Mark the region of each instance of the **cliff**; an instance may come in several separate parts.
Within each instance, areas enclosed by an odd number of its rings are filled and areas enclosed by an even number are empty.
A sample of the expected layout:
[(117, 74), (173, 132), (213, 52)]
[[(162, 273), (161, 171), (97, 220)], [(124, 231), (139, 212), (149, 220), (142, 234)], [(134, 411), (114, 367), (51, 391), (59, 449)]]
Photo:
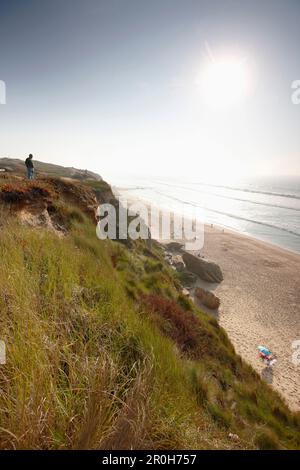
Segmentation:
[[(36, 173), (39, 177), (44, 176), (50, 176), (59, 177), (70, 178), (83, 181), (87, 180), (94, 181), (100, 181), (102, 180), (101, 176), (93, 172), (86, 170), (78, 169), (71, 167), (64, 167), (59, 165), (42, 162), (34, 160), (34, 164)], [(0, 158), (0, 170), (3, 170), (7, 173), (16, 175), (18, 174), (23, 176), (26, 171), (24, 161), (20, 159), (4, 158)]]
[(0, 210), (1, 220), (0, 243), (0, 304), (1, 320), (0, 339), (6, 343), (6, 364), (0, 365), (0, 413), (1, 417), (0, 448), (5, 449), (131, 449), (293, 449), (300, 448), (300, 417), (288, 409), (281, 397), (262, 381), (255, 371), (237, 355), (225, 332), (215, 320), (196, 308), (184, 294), (179, 275), (166, 263), (164, 249), (154, 241), (150, 250), (144, 241), (139, 240), (126, 246), (115, 241), (97, 239), (95, 231), (95, 211), (99, 202), (111, 201), (114, 195), (106, 182), (66, 180), (48, 176), (29, 182), (15, 175), (5, 175), (0, 180)]

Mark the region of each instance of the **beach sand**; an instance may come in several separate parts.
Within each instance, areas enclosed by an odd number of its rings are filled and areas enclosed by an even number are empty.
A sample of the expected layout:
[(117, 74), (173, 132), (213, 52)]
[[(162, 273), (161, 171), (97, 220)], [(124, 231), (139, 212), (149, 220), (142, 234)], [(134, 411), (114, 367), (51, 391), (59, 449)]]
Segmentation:
[[(218, 312), (212, 312), (202, 305), (193, 297), (194, 301), (202, 310), (215, 317), (226, 331), (234, 346), (236, 351), (245, 360), (260, 374), (262, 378), (277, 390), (292, 410), (300, 410), (300, 350), (298, 354), (298, 365), (293, 363), (293, 354), (296, 350), (291, 347), (294, 341), (300, 340), (300, 254), (295, 253), (221, 227), (213, 226), (205, 226), (203, 248), (194, 254), (199, 254), (205, 258), (218, 264), (223, 272), (224, 280), (219, 284), (213, 284), (198, 280), (197, 285), (215, 293), (222, 300)], [(277, 355), (278, 361), (272, 368), (268, 368), (258, 357), (257, 345), (264, 345)], [(150, 207), (150, 202), (136, 198), (130, 198), (129, 205), (133, 202), (142, 202)], [(166, 239), (160, 242), (167, 243)], [(166, 209), (161, 209), (162, 214)]]
[[(300, 340), (300, 255), (231, 231), (216, 227), (205, 227), (204, 248), (200, 252), (204, 258), (216, 262), (223, 270), (224, 280), (219, 284), (211, 284), (200, 280), (199, 285), (214, 292), (222, 301), (219, 310), (215, 315), (221, 325), (227, 332), (237, 352), (261, 374), (262, 378), (272, 385), (281, 394), (292, 409), (300, 409), (300, 365), (293, 364), (292, 359), (293, 352), (292, 343), (296, 340)], [(260, 344), (265, 345), (278, 356), (278, 361), (273, 368), (268, 368), (258, 359), (257, 348)]]

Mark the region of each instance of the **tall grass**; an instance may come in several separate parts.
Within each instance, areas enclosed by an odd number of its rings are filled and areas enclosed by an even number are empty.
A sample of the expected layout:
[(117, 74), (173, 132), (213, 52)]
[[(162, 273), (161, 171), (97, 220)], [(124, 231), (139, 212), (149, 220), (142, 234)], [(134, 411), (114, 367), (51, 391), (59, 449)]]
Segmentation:
[[(157, 336), (152, 325), (139, 316), (128, 299), (121, 281), (111, 263), (109, 243), (101, 242), (96, 238), (92, 224), (75, 228), (73, 234), (62, 239), (42, 229), (29, 229), (10, 221), (0, 233), (0, 312), (0, 335), (7, 345), (7, 364), (0, 367), (0, 411), (1, 415), (0, 447), (17, 449), (68, 448), (111, 448), (189, 446), (196, 446), (196, 439), (186, 440), (185, 433), (191, 419), (185, 408), (193, 410), (194, 400), (190, 399), (182, 381), (184, 375), (170, 344), (164, 338)], [(174, 405), (179, 396), (185, 407)]]
[[(60, 238), (47, 230), (27, 228), (8, 218), (0, 231), (0, 338), (6, 342), (8, 363), (0, 366), (0, 449), (118, 449), (231, 448), (235, 446), (228, 437), (229, 428), (240, 435), (240, 447), (248, 448), (278, 446), (285, 448), (300, 447), (299, 418), (290, 412), (279, 397), (236, 355), (226, 334), (216, 323), (197, 310), (188, 311), (177, 304), (178, 282), (164, 263), (158, 249), (150, 254), (139, 244), (130, 249), (113, 242), (97, 240), (93, 223), (68, 207), (61, 213), (70, 219), (68, 234)], [(153, 303), (141, 301), (150, 295)], [(191, 336), (193, 342), (184, 347)], [(135, 295), (128, 295), (130, 286)]]

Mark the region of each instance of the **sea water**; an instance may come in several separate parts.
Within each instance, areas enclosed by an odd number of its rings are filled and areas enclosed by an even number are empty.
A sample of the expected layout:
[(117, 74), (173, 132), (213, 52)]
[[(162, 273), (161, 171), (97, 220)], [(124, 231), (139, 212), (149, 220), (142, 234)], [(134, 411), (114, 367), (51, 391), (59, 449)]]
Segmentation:
[(119, 191), (122, 196), (136, 197), (152, 203), (163, 208), (172, 208), (172, 210), (180, 212), (183, 205), (200, 208), (204, 223), (213, 224), (239, 232), (293, 251), (300, 252), (300, 177), (260, 178), (222, 182), (183, 178), (146, 177), (136, 178), (131, 178), (115, 179)]

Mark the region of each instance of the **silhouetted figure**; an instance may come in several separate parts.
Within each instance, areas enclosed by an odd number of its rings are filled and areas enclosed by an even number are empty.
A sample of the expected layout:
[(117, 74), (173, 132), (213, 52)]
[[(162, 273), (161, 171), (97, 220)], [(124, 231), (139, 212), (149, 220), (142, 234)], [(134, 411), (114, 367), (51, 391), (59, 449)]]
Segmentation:
[(33, 155), (31, 154), (29, 154), (29, 157), (25, 160), (25, 164), (27, 169), (27, 176), (29, 180), (32, 180), (34, 177), (34, 170), (33, 159)]

